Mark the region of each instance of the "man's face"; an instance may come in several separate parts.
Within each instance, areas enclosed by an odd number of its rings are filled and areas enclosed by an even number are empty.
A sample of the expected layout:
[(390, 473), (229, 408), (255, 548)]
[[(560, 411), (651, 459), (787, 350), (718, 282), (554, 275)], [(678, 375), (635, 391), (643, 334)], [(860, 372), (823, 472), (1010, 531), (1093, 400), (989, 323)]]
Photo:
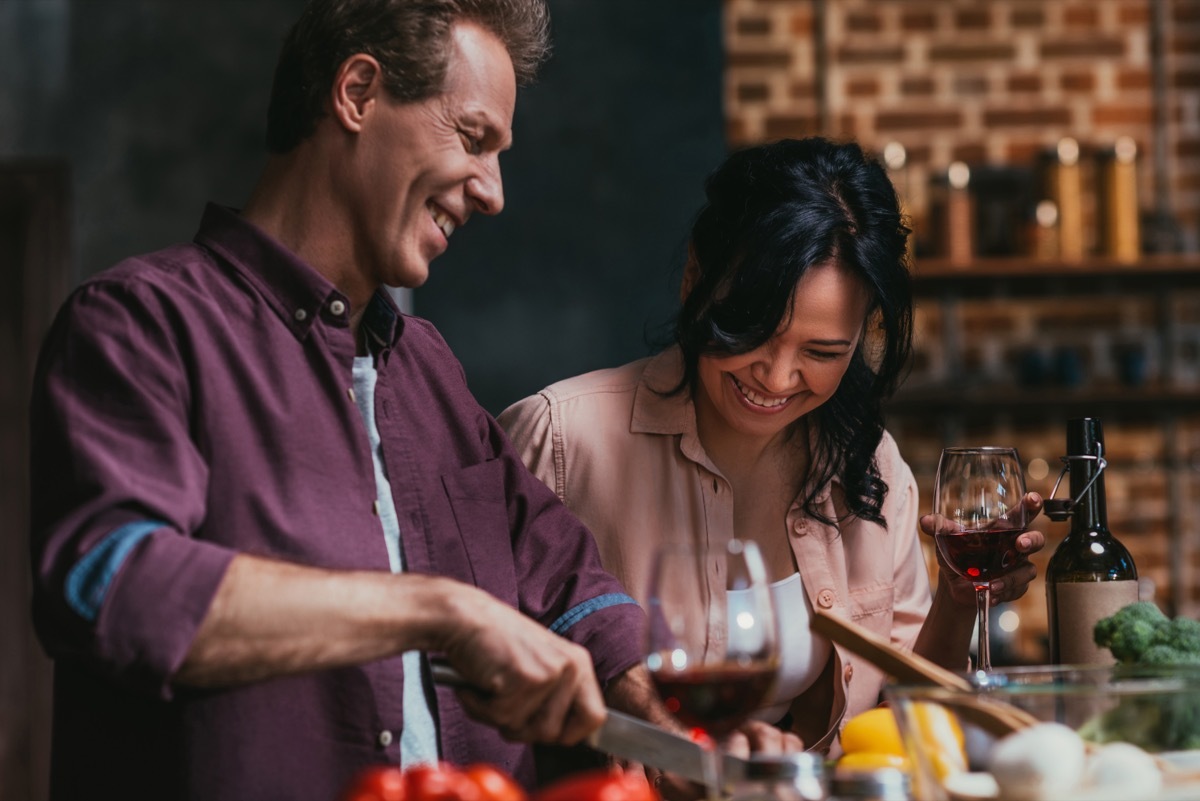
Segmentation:
[(449, 237), (476, 211), (496, 215), (504, 206), (499, 154), (510, 146), (516, 91), (515, 73), (505, 47), (497, 37), (474, 24), (460, 23), (451, 32), (450, 59), (443, 93), (417, 103), (398, 103), (384, 93), (364, 122), (346, 189), (352, 214), (354, 259), (370, 283), (417, 288), (427, 280), (431, 261), (447, 249)]

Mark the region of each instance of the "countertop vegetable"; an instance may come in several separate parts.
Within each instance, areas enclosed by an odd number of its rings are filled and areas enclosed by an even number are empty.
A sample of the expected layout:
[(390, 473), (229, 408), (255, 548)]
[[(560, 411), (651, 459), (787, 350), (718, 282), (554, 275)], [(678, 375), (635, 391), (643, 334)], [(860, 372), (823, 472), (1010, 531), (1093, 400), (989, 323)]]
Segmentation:
[(403, 770), (395, 766), (374, 766), (361, 771), (338, 801), (662, 801), (642, 774), (598, 770), (568, 776), (542, 789), (530, 799), (521, 787), (505, 772), (493, 765), (477, 764), (461, 768), (447, 763), (433, 765), (419, 765)]
[(1170, 619), (1152, 602), (1144, 601), (1125, 606), (1112, 616), (1098, 621), (1094, 630), (1094, 639), (1097, 645), (1108, 648), (1119, 662), (1128, 664), (1167, 665), (1189, 664), (1200, 665), (1200, 621), (1182, 617)]
[[(1196, 674), (1200, 678), (1200, 621), (1182, 617), (1168, 618), (1153, 602), (1138, 602), (1124, 607), (1113, 615), (1098, 622), (1094, 630), (1095, 643), (1109, 649), (1121, 665), (1151, 668), (1196, 666)], [(1124, 741), (1154, 752), (1200, 748), (1200, 692), (1157, 696), (1124, 698), (1113, 708), (1087, 721), (1078, 731), (1083, 738), (1098, 743)]]

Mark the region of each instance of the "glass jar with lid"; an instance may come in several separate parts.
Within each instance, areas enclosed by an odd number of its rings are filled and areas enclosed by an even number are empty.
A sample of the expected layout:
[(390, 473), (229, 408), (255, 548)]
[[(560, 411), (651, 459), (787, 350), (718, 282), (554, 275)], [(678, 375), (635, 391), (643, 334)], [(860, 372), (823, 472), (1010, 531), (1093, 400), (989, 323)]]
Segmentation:
[(728, 776), (732, 780), (729, 801), (824, 801), (826, 794), (824, 763), (820, 757), (811, 753), (791, 753), (778, 755), (753, 755), (743, 763), (743, 769), (738, 776)]
[(865, 771), (836, 771), (830, 779), (827, 801), (913, 801), (911, 779), (907, 772), (894, 768)]

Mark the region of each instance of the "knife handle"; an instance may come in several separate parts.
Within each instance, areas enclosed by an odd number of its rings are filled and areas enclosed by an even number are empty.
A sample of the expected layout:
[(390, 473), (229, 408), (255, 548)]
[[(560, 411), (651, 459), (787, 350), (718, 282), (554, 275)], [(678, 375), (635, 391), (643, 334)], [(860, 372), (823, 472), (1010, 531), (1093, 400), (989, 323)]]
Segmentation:
[(432, 679), (435, 684), (460, 689), (466, 689), (481, 695), (488, 694), (469, 682), (453, 667), (440, 657), (429, 657), (428, 661)]

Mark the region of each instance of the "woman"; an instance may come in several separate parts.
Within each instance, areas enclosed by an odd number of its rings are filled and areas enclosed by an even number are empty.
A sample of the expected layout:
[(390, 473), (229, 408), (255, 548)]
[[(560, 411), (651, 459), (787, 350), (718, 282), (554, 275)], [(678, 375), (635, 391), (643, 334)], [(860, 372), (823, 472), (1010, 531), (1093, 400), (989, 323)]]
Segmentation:
[[(758, 146), (733, 154), (706, 182), (707, 199), (692, 227), (673, 344), (655, 357), (561, 381), (507, 409), (499, 419), (527, 463), (595, 533), (605, 565), (642, 601), (655, 546), (688, 535), (712, 544), (732, 535), (756, 541), (766, 560), (781, 614), (783, 663), (776, 693), (758, 717), (797, 733), (811, 749), (829, 752), (843, 720), (878, 703), (883, 676), (869, 664), (808, 630), (813, 609), (830, 610), (952, 669), (964, 669), (975, 618), (972, 586), (943, 569), (933, 597), (918, 538), (918, 494), (915, 479), (883, 426), (882, 403), (894, 390), (911, 351), (912, 296), (904, 249), (907, 236), (894, 190), (883, 169), (857, 146), (813, 138)], [(993, 598), (1007, 601), (1022, 595), (1036, 571), (1026, 564), (993, 586)], [(1043, 547), (1044, 537), (1032, 530), (1017, 545), (1026, 555)]]

